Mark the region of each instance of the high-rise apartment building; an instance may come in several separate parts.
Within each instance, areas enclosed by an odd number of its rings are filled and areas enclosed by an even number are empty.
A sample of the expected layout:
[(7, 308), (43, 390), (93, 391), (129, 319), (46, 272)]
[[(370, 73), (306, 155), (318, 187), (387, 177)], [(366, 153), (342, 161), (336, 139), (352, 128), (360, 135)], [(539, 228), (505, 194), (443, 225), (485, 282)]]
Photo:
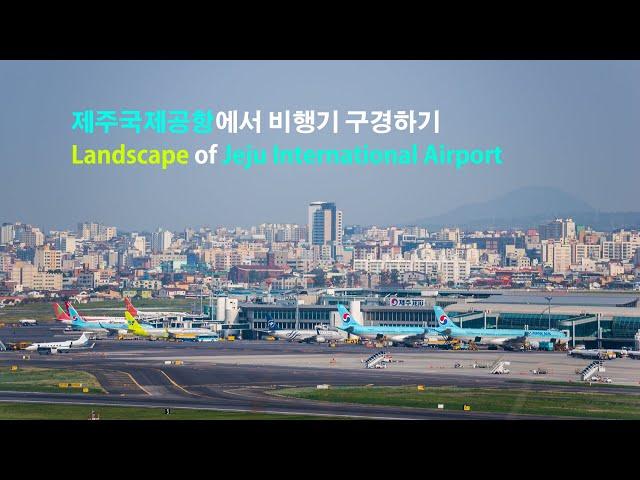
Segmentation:
[(15, 235), (14, 224), (4, 223), (0, 228), (0, 245), (11, 243), (14, 239)]
[(50, 248), (49, 245), (39, 247), (35, 249), (34, 266), (38, 271), (43, 271), (60, 270), (62, 266), (62, 252)]
[(558, 219), (546, 224), (540, 225), (538, 231), (541, 240), (571, 240), (576, 239), (576, 226), (574, 221), (570, 218), (566, 219)]
[(173, 239), (173, 233), (167, 230), (159, 229), (152, 234), (151, 245), (151, 249), (153, 253), (161, 253), (167, 250), (171, 244)]
[(327, 245), (331, 246), (335, 255), (335, 247), (342, 244), (343, 228), (343, 220), (342, 211), (337, 210), (335, 203), (331, 202), (312, 202), (308, 208), (308, 234), (311, 245), (316, 245), (323, 246)]
[(105, 225), (93, 222), (89, 223), (85, 222), (77, 224), (77, 237), (82, 240), (101, 241), (109, 241), (117, 235), (117, 231), (116, 227), (110, 226), (105, 226)]
[(19, 225), (20, 228), (16, 229), (15, 238), (18, 242), (23, 243), (28, 247), (35, 247), (40, 246), (44, 244), (44, 235), (39, 228), (28, 225)]

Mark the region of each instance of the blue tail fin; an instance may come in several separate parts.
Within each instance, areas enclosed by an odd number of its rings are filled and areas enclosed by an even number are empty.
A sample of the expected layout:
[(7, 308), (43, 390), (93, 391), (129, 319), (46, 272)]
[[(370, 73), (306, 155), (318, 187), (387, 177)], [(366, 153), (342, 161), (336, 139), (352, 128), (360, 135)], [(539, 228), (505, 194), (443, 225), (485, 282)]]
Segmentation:
[(270, 314), (268, 314), (266, 315), (267, 325), (270, 330), (277, 330), (278, 328), (276, 323), (273, 319)]
[(340, 304), (338, 304), (338, 310), (341, 317), (342, 321), (343, 328), (359, 325), (357, 321), (352, 317), (347, 309), (347, 308)]
[(69, 304), (68, 307), (69, 312), (69, 316), (70, 316), (72, 321), (80, 322), (84, 322), (84, 319), (82, 318), (71, 304)]
[(437, 328), (441, 330), (444, 329), (450, 329), (455, 330), (461, 328), (454, 324), (447, 315), (442, 308), (436, 305), (434, 307), (435, 317), (437, 321)]

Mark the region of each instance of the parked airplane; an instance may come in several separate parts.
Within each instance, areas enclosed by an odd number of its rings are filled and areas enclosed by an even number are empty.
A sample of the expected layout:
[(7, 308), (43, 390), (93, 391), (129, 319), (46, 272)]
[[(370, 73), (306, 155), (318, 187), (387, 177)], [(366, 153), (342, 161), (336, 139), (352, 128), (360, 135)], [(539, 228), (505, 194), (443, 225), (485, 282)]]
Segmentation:
[[(91, 316), (83, 315), (82, 320), (89, 322), (112, 323), (116, 323), (123, 324), (123, 319), (119, 317), (115, 316)], [(70, 310), (69, 310), (72, 306), (70, 302), (66, 301), (65, 304), (66, 312), (71, 316)]]
[[(128, 318), (130, 317), (135, 320), (134, 316), (127, 310), (125, 313), (125, 320), (121, 319), (119, 323), (104, 324), (100, 323), (101, 327), (107, 330), (112, 334), (117, 333), (121, 334), (130, 332), (145, 336), (160, 337), (165, 338), (169, 337), (176, 338), (187, 338), (195, 340), (214, 338), (217, 336), (211, 329), (203, 328), (159, 328), (145, 322), (136, 322), (143, 331), (150, 332), (154, 335), (146, 335), (139, 330), (136, 333), (131, 327), (132, 325)], [(163, 331), (169, 334), (164, 336)]]
[[(63, 310), (56, 302), (53, 306), (56, 313), (56, 319), (62, 323), (67, 324), (70, 328), (74, 330), (96, 332), (106, 332), (112, 335), (119, 333), (128, 333), (128, 325), (125, 319), (114, 317), (82, 317), (72, 305), (67, 302), (66, 305), (68, 313)], [(151, 327), (150, 325), (142, 324), (146, 327)]]
[(89, 338), (85, 332), (76, 340), (71, 340), (62, 342), (34, 343), (24, 349), (28, 351), (36, 351), (39, 353), (65, 353), (74, 350), (91, 349), (95, 346), (95, 342), (88, 347)]
[(149, 326), (143, 326), (128, 312), (130, 311), (125, 311), (125, 319), (126, 317), (128, 331), (137, 335), (153, 339), (162, 338), (168, 338), (169, 334), (168, 329), (164, 328), (160, 328)]
[(143, 311), (136, 309), (128, 297), (125, 297), (124, 300), (126, 310), (134, 317), (142, 319), (149, 319), (163, 317), (176, 317), (174, 316), (184, 315), (185, 312), (171, 312), (149, 311)]
[(372, 340), (383, 340), (410, 345), (432, 338), (441, 338), (442, 334), (435, 329), (431, 328), (415, 327), (396, 327), (374, 326), (364, 326), (360, 324), (352, 317), (347, 308), (338, 303), (338, 310), (342, 319), (342, 325), (337, 328), (352, 334)]
[(320, 326), (315, 329), (306, 329), (302, 330), (292, 329), (280, 329), (270, 315), (267, 315), (267, 323), (268, 329), (266, 333), (280, 339), (291, 341), (304, 342), (315, 342), (322, 343), (326, 342), (339, 341), (347, 338), (347, 335), (336, 330), (332, 330), (325, 326)]
[(94, 332), (108, 332), (99, 322), (92, 321), (90, 322), (82, 318), (72, 305), (68, 304), (68, 315), (65, 316), (57, 313), (57, 309), (61, 308), (56, 303), (56, 314), (57, 320), (70, 326), (74, 330)]
[(467, 328), (463, 328), (453, 323), (441, 307), (436, 305), (434, 308), (435, 316), (439, 326), (436, 330), (442, 334), (465, 342), (473, 342), (479, 345), (497, 345), (506, 348), (519, 348), (527, 342), (534, 348), (538, 348), (541, 341), (556, 343), (565, 343), (569, 340), (567, 333), (559, 330), (533, 330), (511, 329)]
[(54, 303), (53, 305), (54, 309), (54, 312), (56, 320), (66, 324), (71, 324), (71, 319), (69, 315), (58, 303)]
[(579, 358), (593, 359), (597, 359), (606, 360), (616, 358), (616, 354), (614, 350), (591, 349), (574, 349), (567, 352), (568, 355)]

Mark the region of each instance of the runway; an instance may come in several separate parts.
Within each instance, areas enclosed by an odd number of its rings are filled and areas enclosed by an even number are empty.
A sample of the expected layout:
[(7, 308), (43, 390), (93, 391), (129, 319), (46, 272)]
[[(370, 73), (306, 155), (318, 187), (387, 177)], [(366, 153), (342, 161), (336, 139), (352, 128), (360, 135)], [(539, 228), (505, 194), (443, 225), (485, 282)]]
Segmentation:
[[(55, 355), (39, 355), (32, 352), (29, 359), (21, 359), (25, 352), (0, 352), (0, 366), (14, 365), (81, 370), (94, 374), (108, 394), (0, 392), (0, 402), (28, 402), (187, 408), (354, 418), (359, 419), (539, 419), (547, 417), (510, 414), (330, 403), (277, 396), (277, 389), (285, 387), (312, 387), (319, 384), (340, 385), (409, 385), (516, 388), (534, 393), (539, 390), (584, 391), (640, 395), (640, 388), (628, 388), (640, 381), (640, 362), (628, 359), (616, 359), (606, 363), (608, 375), (622, 379), (619, 386), (577, 383), (576, 366), (586, 366), (589, 361), (568, 358), (566, 354), (549, 352), (503, 352), (489, 351), (469, 352), (414, 349), (399, 347), (387, 349), (397, 361), (385, 369), (366, 369), (360, 361), (376, 351), (360, 345), (340, 345), (333, 349), (325, 345), (259, 341), (220, 342), (203, 344), (155, 341), (97, 340), (94, 350)], [(39, 335), (38, 340), (59, 341), (79, 335), (65, 335), (60, 331), (29, 327), (20, 329), (15, 335), (0, 329), (0, 340), (6, 343)], [(499, 357), (511, 361), (512, 375), (490, 375), (487, 368), (472, 368), (472, 364), (490, 364)], [(536, 366), (548, 368), (552, 375), (543, 376), (544, 380), (573, 380), (571, 384), (551, 385), (534, 381), (539, 377), (527, 372)], [(182, 365), (168, 364), (180, 359)]]
[[(354, 419), (387, 419), (410, 420), (445, 419), (496, 419), (515, 418), (520, 419), (541, 418), (523, 415), (455, 411), (443, 411), (414, 408), (392, 407), (329, 403), (275, 396), (269, 394), (279, 387), (292, 386), (310, 386), (320, 382), (330, 382), (334, 385), (354, 385), (354, 378), (337, 378), (335, 372), (288, 372), (284, 368), (272, 375), (271, 370), (242, 367), (238, 369), (226, 367), (204, 370), (184, 369), (175, 367), (171, 369), (123, 365), (119, 371), (129, 373), (136, 381), (136, 387), (132, 389), (127, 384), (126, 391), (114, 390), (112, 380), (104, 384), (109, 394), (84, 394), (9, 392), (0, 392), (0, 401), (79, 404), (208, 409), (214, 410), (309, 415), (332, 417), (346, 417)], [(56, 362), (59, 367), (80, 369), (94, 373), (101, 381), (114, 371), (70, 362)], [(403, 376), (385, 379), (384, 385), (406, 385), (410, 379)], [(35, 366), (50, 366), (45, 362), (37, 361), (29, 364)], [(278, 383), (279, 379), (287, 383)], [(244, 381), (238, 382), (239, 376)], [(190, 378), (192, 383), (186, 384)]]

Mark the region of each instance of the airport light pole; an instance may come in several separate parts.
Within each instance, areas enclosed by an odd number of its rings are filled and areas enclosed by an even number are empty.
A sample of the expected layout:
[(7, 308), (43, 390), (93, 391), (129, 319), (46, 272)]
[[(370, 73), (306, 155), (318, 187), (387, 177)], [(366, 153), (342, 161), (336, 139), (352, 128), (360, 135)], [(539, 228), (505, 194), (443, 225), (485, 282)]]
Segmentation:
[(545, 297), (545, 298), (548, 302), (548, 328), (550, 331), (551, 327), (551, 319), (550, 312), (552, 297)]
[(296, 309), (295, 312), (295, 329), (298, 330), (299, 330), (299, 306), (298, 297), (299, 293), (300, 292), (296, 291), (295, 298), (295, 305)]

